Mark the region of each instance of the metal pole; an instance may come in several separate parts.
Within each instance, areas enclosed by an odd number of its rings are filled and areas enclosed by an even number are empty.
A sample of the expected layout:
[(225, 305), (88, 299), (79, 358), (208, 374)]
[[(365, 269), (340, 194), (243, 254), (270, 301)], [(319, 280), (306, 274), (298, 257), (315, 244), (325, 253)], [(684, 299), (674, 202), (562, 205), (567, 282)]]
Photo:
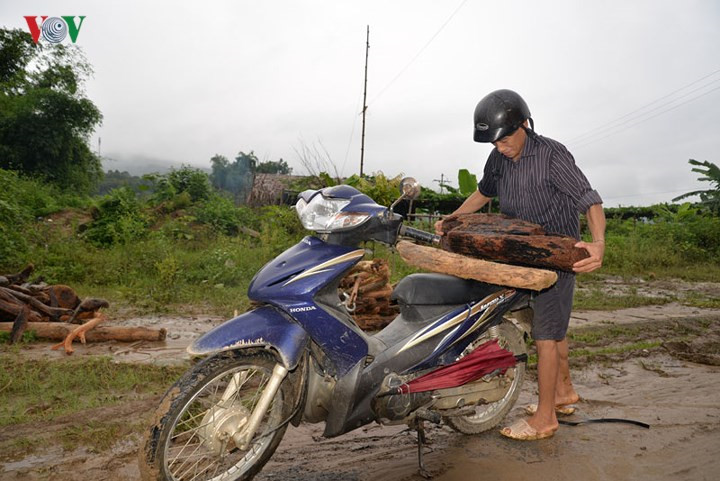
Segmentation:
[(361, 154), (360, 165), (360, 177), (364, 176), (363, 175), (364, 167), (364, 151), (365, 129), (365, 123), (367, 107), (366, 101), (367, 97), (367, 74), (368, 66), (369, 42), (369, 24), (367, 27), (366, 52), (365, 66), (364, 89), (363, 99), (362, 122)]

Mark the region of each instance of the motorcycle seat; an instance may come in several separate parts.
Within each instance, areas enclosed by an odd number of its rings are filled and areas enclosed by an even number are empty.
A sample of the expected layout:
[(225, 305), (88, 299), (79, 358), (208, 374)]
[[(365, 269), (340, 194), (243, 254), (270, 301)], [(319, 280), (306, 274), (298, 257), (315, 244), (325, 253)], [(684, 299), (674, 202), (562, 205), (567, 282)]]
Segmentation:
[(398, 283), (391, 295), (391, 299), (401, 305), (454, 305), (463, 304), (483, 298), (492, 293), (502, 289), (502, 287), (477, 281), (464, 279), (450, 275), (431, 273), (418, 273), (407, 276)]

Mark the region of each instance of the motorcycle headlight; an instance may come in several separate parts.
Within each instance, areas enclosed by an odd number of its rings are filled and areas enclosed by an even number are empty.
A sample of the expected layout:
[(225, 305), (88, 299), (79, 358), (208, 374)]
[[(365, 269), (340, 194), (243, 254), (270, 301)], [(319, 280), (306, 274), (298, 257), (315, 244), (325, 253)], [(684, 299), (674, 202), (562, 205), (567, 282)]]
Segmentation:
[(302, 224), (306, 229), (318, 232), (330, 232), (354, 227), (363, 223), (371, 216), (366, 213), (342, 212), (342, 209), (351, 202), (346, 199), (330, 199), (326, 198), (322, 195), (315, 195), (308, 203), (303, 199), (299, 199), (295, 207)]

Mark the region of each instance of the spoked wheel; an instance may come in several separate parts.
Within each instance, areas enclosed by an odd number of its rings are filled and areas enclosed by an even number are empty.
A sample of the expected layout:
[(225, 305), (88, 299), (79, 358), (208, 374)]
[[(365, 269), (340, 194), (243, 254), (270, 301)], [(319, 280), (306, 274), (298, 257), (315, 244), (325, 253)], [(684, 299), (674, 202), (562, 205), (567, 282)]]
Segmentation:
[[(503, 398), (495, 402), (476, 406), (473, 414), (462, 416), (446, 417), (445, 421), (454, 429), (465, 434), (477, 434), (488, 430), (498, 425), (514, 405), (520, 393), (525, 373), (526, 363), (518, 362), (515, 367), (507, 370), (504, 376), (509, 385)], [(522, 332), (510, 321), (506, 319), (495, 329), (500, 346), (516, 355), (526, 354), (527, 350)], [(481, 341), (487, 341), (481, 337)]]
[(249, 480), (260, 470), (273, 453), (283, 436), (292, 413), (296, 398), (293, 373), (285, 376), (250, 442), (243, 442), (242, 434), (270, 379), (277, 361), (269, 352), (258, 352), (251, 354), (227, 352), (212, 357), (202, 362), (186, 374), (168, 391), (156, 413), (154, 425), (140, 454), (140, 469), (144, 480), (183, 481), (206, 481)]

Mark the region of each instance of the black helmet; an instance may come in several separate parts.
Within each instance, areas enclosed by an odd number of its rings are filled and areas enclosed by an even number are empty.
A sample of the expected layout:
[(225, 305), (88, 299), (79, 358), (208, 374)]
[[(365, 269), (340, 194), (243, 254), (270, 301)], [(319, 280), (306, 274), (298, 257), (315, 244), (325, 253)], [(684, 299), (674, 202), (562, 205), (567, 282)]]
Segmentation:
[(492, 92), (479, 101), (474, 112), (474, 142), (495, 142), (503, 137), (512, 133), (521, 126), (523, 122), (531, 117), (529, 109), (522, 97), (512, 90), (503, 89)]

